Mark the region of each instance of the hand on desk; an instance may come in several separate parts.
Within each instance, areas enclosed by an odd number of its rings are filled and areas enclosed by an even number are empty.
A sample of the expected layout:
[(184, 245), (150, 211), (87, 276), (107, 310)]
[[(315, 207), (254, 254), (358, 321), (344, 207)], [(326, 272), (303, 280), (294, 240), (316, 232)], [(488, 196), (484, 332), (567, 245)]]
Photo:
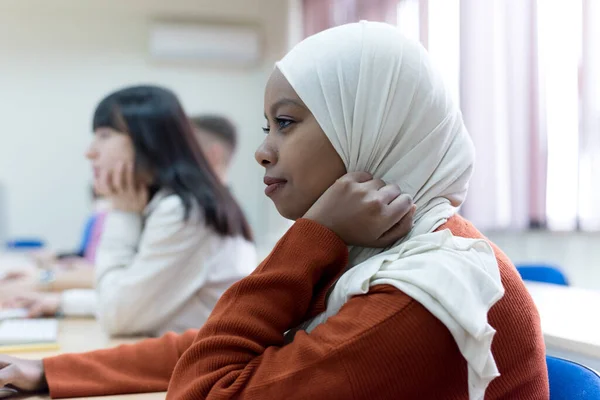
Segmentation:
[(13, 267), (5, 268), (2, 274), (0, 274), (0, 284), (10, 283), (20, 281), (27, 279), (37, 279), (39, 273), (39, 269), (35, 267), (29, 266), (11, 266)]
[(24, 392), (39, 392), (48, 390), (47, 382), (45, 378), (43, 364), (42, 360), (28, 360), (20, 359), (3, 355), (0, 355), (0, 387), (10, 385)]
[(0, 281), (0, 305), (10, 300), (23, 293), (28, 293), (37, 290), (38, 280), (36, 279), (22, 278), (24, 279), (8, 280)]
[(29, 312), (28, 317), (35, 318), (49, 316), (55, 316), (60, 308), (61, 297), (60, 293), (44, 292), (27, 292), (16, 296), (3, 302), (2, 304), (3, 308), (26, 308)]
[(78, 258), (77, 262), (68, 264), (64, 263), (54, 265), (47, 271), (38, 269), (6, 272), (0, 279), (0, 303), (8, 299), (12, 299), (17, 295), (36, 291), (41, 292), (58, 292), (70, 289), (89, 288), (93, 288), (94, 278), (93, 266), (86, 260)]

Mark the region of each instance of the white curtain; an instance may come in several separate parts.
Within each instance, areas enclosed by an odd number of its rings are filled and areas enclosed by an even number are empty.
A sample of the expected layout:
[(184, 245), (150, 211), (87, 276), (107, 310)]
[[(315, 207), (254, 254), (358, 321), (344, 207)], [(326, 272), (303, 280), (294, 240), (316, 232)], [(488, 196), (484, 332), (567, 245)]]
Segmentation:
[(538, 41), (541, 78), (544, 84), (546, 130), (548, 141), (548, 166), (546, 212), (548, 227), (555, 230), (570, 230), (576, 228), (579, 214), (578, 206), (579, 190), (578, 184), (580, 148), (580, 89), (578, 81), (579, 67), (581, 61), (582, 25), (582, 0), (567, 3), (557, 0), (537, 0), (538, 30)]
[(362, 20), (367, 20), (385, 22), (396, 24), (396, 11), (399, 0), (303, 0), (303, 6), (304, 32), (306, 37), (331, 27)]
[(421, 40), (442, 72), (448, 86), (461, 106), (466, 124), (477, 148), (478, 158), (467, 201), (460, 212), (484, 230), (542, 228), (547, 227), (554, 230), (600, 230), (600, 137), (600, 4), (600, 0), (577, 0), (567, 3), (561, 0), (303, 0), (305, 33), (309, 34), (331, 26), (359, 19), (372, 19), (396, 23), (407, 35)]
[(533, 225), (564, 231), (576, 229), (600, 231), (600, 90), (600, 2), (596, 0), (579, 0), (569, 3), (559, 0), (489, 0), (482, 2), (475, 0), (461, 0), (461, 104), (467, 125), (475, 141), (479, 160), (468, 200), (462, 212), (484, 229), (520, 229)]
[(579, 86), (581, 90), (581, 123), (580, 148), (579, 194), (578, 202), (579, 208), (579, 217), (580, 229), (600, 231), (600, 23), (600, 0), (583, 0), (583, 33), (582, 60)]
[(460, 97), (465, 123), (474, 141), (477, 151), (477, 161), (467, 200), (461, 212), (481, 229), (527, 228), (532, 220), (543, 219), (543, 201), (544, 145), (539, 112), (540, 108), (535, 41), (535, 4), (530, 0), (461, 0), (460, 11), (461, 40), (460, 45)]
[[(447, 85), (462, 108), (466, 125), (477, 147), (477, 162), (467, 201), (460, 211), (482, 229), (522, 229), (534, 225), (543, 225), (545, 220), (545, 176), (546, 144), (541, 115), (542, 108), (537, 62), (535, 1), (528, 0), (400, 0), (398, 10), (398, 24), (409, 36), (418, 37), (430, 53), (437, 66), (441, 70)], [(417, 18), (418, 24), (411, 23)]]

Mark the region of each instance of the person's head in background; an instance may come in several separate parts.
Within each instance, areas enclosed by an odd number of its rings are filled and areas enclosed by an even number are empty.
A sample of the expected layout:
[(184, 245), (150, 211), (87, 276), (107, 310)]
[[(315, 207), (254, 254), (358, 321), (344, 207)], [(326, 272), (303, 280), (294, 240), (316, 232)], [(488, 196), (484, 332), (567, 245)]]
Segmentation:
[(91, 161), (94, 172), (94, 186), (98, 195), (108, 198), (115, 197), (121, 191), (140, 187), (148, 191), (150, 197), (159, 190), (166, 189), (178, 195), (184, 204), (187, 218), (193, 206), (199, 206), (203, 212), (206, 224), (222, 235), (231, 236), (242, 235), (248, 239), (252, 236), (245, 218), (239, 206), (214, 172), (200, 148), (190, 123), (176, 95), (169, 90), (155, 86), (133, 86), (111, 93), (100, 102), (95, 111), (92, 126), (94, 138), (85, 156)]
[(197, 138), (204, 155), (216, 174), (223, 183), (227, 182), (227, 177), (230, 166), (237, 147), (237, 131), (235, 125), (227, 118), (223, 116), (211, 114), (193, 116), (190, 118)]

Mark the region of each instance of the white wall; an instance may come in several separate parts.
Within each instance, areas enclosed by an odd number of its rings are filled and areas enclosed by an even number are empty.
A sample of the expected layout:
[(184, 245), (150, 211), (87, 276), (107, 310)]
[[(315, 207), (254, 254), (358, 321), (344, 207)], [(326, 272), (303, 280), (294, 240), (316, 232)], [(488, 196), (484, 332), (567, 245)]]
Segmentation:
[(539, 231), (541, 232), (496, 232), (487, 234), (488, 238), (497, 244), (511, 259), (515, 264), (531, 262), (535, 263), (544, 262), (559, 266), (564, 270), (572, 285), (600, 291), (600, 234), (594, 233), (564, 233)]
[[(253, 158), (254, 150), (261, 140), (263, 87), (273, 62), (285, 53), (287, 42), (286, 30), (287, 2), (279, 0), (233, 0), (223, 1), (201, 0), (52, 0), (0, 0), (0, 182), (4, 187), (8, 218), (2, 222), (9, 236), (34, 235), (44, 237), (55, 248), (67, 249), (76, 246), (88, 210), (91, 173), (83, 154), (91, 138), (90, 121), (95, 104), (109, 91), (123, 85), (138, 83), (153, 83), (167, 85), (179, 94), (188, 112), (219, 112), (230, 116), (238, 125), (240, 132), (240, 148), (231, 176), (232, 186), (260, 239), (266, 226), (281, 224), (262, 192), (262, 171)], [(264, 64), (257, 68), (242, 70), (223, 68), (162, 66), (153, 64), (146, 54), (149, 21), (162, 17), (182, 17), (203, 20), (229, 20), (259, 23), (264, 31), (266, 52)]]

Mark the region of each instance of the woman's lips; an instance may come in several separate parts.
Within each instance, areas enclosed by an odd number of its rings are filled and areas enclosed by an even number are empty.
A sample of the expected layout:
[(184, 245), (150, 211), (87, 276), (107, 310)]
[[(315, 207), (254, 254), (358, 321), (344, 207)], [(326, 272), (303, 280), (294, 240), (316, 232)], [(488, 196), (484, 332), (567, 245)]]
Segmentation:
[(265, 189), (265, 195), (269, 197), (271, 197), (274, 193), (282, 188), (287, 182), (285, 179), (269, 177), (265, 177), (264, 180), (265, 185), (268, 185)]

